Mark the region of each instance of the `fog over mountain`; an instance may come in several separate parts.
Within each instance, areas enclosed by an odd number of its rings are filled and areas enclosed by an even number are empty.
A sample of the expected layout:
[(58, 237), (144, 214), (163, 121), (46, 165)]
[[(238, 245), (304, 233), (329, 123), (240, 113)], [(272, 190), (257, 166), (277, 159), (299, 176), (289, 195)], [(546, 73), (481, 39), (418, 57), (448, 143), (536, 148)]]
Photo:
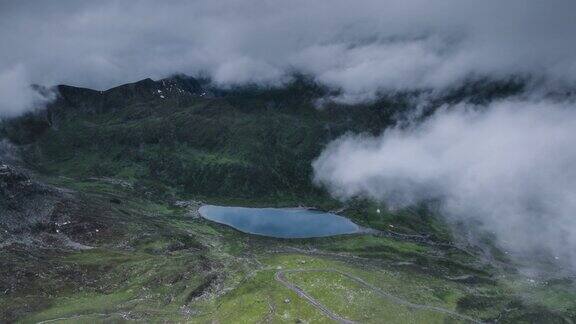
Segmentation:
[(425, 122), (406, 129), (388, 129), (380, 137), (346, 136), (332, 143), (314, 163), (317, 182), (326, 185), (335, 196), (343, 199), (361, 195), (388, 202), (392, 207), (405, 206), (425, 200), (440, 199), (442, 212), (453, 222), (462, 222), (470, 228), (473, 235), (490, 233), (495, 235), (495, 243), (505, 251), (526, 257), (545, 255), (559, 264), (576, 268), (576, 172), (576, 111), (573, 104), (538, 101), (530, 102), (509, 100), (494, 103), (480, 111), (470, 106), (461, 106), (439, 111)]
[(445, 213), (453, 220), (473, 221), (482, 225), (479, 229), (494, 233), (501, 247), (523, 254), (546, 253), (563, 264), (576, 266), (576, 172), (576, 111), (571, 98), (553, 101), (536, 94), (560, 87), (571, 88), (576, 81), (576, 45), (574, 41), (576, 2), (567, 0), (535, 1), (401, 0), (347, 1), (342, 0), (246, 1), (227, 0), (219, 1), (2, 1), (0, 5), (0, 115), (10, 117), (40, 106), (44, 100), (30, 88), (30, 84), (53, 85), (63, 83), (101, 89), (148, 77), (157, 78), (176, 73), (208, 75), (219, 86), (245, 84), (282, 85), (295, 70), (310, 75), (318, 82), (342, 91), (336, 100), (350, 103), (373, 99), (382, 91), (428, 89), (439, 90), (458, 85), (472, 78), (497, 79), (519, 77), (531, 80), (533, 94), (522, 99), (494, 102), (479, 110), (461, 104), (443, 109), (423, 123), (404, 129), (389, 129), (379, 137), (347, 136), (332, 143), (315, 163), (316, 181), (342, 199), (360, 194), (391, 203), (404, 205), (431, 198), (442, 198)]
[(513, 1), (401, 1), (397, 0), (356, 2), (336, 0), (272, 2), (263, 0), (185, 1), (158, 2), (152, 1), (4, 1), (0, 2), (0, 38), (3, 44), (0, 56), (0, 112), (4, 115), (14, 115), (33, 106), (35, 99), (27, 88), (30, 83), (49, 85), (64, 83), (101, 89), (148, 77), (159, 78), (173, 73), (206, 74), (222, 85), (247, 83), (280, 84), (294, 71), (309, 73), (320, 82), (344, 90), (339, 100), (354, 101), (370, 99), (380, 90), (439, 88), (457, 84), (468, 77), (502, 78), (512, 75), (528, 76), (553, 82), (574, 82), (576, 77), (576, 46), (572, 40), (576, 24), (572, 16), (576, 6), (571, 0), (556, 0), (544, 2)]

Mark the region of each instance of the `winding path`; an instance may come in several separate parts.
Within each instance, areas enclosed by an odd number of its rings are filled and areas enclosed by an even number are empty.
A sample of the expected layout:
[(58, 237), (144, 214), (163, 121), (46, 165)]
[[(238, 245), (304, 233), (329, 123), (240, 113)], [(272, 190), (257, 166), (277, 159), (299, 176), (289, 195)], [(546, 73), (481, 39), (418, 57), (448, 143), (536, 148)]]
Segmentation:
[(351, 324), (356, 322), (348, 320), (344, 318), (333, 312), (325, 306), (297, 286), (289, 282), (285, 277), (285, 272), (307, 271), (305, 270), (288, 270), (286, 271), (278, 271), (275, 275), (275, 279), (284, 285), (284, 286), (293, 291), (300, 297), (304, 299), (314, 307), (319, 310), (327, 316), (333, 320), (337, 321), (341, 323)]
[(346, 319), (333, 312), (296, 285), (292, 284), (285, 277), (285, 273), (306, 272), (330, 272), (339, 274), (348, 278), (372, 290), (381, 297), (388, 299), (398, 304), (414, 309), (433, 311), (446, 314), (455, 318), (467, 321), (473, 323), (484, 323), (474, 318), (460, 314), (451, 310), (440, 307), (413, 303), (386, 292), (360, 278), (336, 269), (329, 268), (327, 269), (296, 269), (280, 271), (276, 272), (275, 279), (289, 289), (293, 291), (299, 296), (303, 298), (307, 301), (314, 307), (332, 319), (341, 323), (356, 323), (356, 322)]
[(94, 313), (96, 314), (86, 314), (74, 315), (67, 317), (63, 317), (52, 319), (37, 322), (36, 324), (43, 324), (57, 322), (67, 320), (73, 320), (78, 319), (84, 317), (109, 317), (115, 315), (119, 315), (115, 313), (107, 314)]

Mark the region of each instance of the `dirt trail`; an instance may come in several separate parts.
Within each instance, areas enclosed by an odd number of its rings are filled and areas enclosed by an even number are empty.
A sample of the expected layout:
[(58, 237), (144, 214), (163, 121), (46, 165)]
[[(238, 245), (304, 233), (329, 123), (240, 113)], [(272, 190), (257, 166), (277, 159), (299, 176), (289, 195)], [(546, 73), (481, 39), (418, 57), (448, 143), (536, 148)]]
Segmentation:
[(319, 310), (331, 319), (341, 323), (351, 324), (356, 322), (346, 319), (333, 312), (315, 299), (300, 288), (286, 280), (285, 276), (285, 272), (292, 272), (295, 270), (289, 270), (285, 271), (278, 271), (275, 275), (275, 279), (284, 285), (284, 286), (293, 291), (300, 297), (304, 299), (314, 307)]
[(285, 275), (286, 273), (303, 272), (330, 272), (339, 274), (348, 278), (363, 286), (367, 287), (372, 290), (381, 297), (388, 299), (398, 304), (406, 306), (413, 309), (426, 310), (443, 313), (458, 319), (473, 323), (484, 323), (474, 318), (460, 314), (451, 310), (440, 307), (413, 303), (386, 292), (360, 278), (336, 269), (329, 268), (327, 269), (299, 269), (285, 270), (276, 272), (275, 279), (298, 294), (298, 295), (306, 300), (313, 306), (334, 320), (343, 323), (356, 323), (353, 321), (348, 320), (334, 313), (300, 288), (286, 280)]
[(88, 314), (74, 315), (67, 317), (56, 318), (38, 322), (35, 324), (43, 324), (56, 322), (72, 320), (76, 320), (85, 317), (110, 317), (114, 315), (121, 315), (116, 313), (107, 314), (103, 314), (97, 313), (95, 314)]

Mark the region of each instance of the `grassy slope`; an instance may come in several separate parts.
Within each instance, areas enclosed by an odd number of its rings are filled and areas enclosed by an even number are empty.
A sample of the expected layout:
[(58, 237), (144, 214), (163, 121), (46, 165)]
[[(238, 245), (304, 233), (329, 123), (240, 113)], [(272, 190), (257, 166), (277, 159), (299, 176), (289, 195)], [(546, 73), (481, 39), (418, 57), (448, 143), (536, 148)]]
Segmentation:
[[(1, 249), (2, 257), (24, 269), (18, 291), (0, 297), (0, 313), (5, 318), (33, 322), (58, 318), (89, 321), (135, 319), (204, 322), (289, 322), (293, 321), (328, 322), (327, 318), (274, 279), (277, 269), (334, 268), (359, 277), (411, 302), (440, 306), (482, 319), (498, 319), (502, 322), (564, 322), (563, 317), (574, 316), (574, 293), (563, 283), (531, 284), (515, 274), (504, 273), (478, 263), (476, 258), (456, 250), (367, 235), (304, 240), (276, 240), (244, 235), (225, 227), (189, 218), (183, 209), (175, 208), (168, 202), (181, 198), (198, 198), (211, 203), (226, 204), (286, 206), (300, 204), (334, 208), (340, 205), (310, 183), (311, 171), (310, 162), (329, 140), (348, 131), (378, 133), (392, 122), (393, 115), (406, 108), (406, 98), (390, 98), (372, 105), (353, 107), (333, 107), (323, 110), (313, 109), (312, 101), (325, 91), (309, 84), (296, 82), (285, 89), (260, 91), (239, 89), (226, 93), (223, 98), (180, 98), (161, 100), (149, 94), (155, 85), (146, 82), (140, 90), (148, 94), (130, 97), (125, 90), (110, 92), (102, 103), (98, 93), (70, 88), (67, 101), (57, 103), (46, 116), (29, 116), (2, 125), (1, 133), (16, 142), (27, 145), (26, 160), (51, 183), (76, 190), (101, 208), (107, 208), (110, 225), (116, 227), (115, 234), (98, 240), (95, 249), (84, 251), (38, 251), (34, 258), (27, 250)], [(450, 321), (446, 316), (428, 311), (412, 313), (337, 275), (302, 272), (287, 277), (342, 316), (376, 323), (385, 316), (390, 323)], [(424, 208), (416, 207), (391, 213), (376, 213), (376, 209), (386, 210), (385, 206), (357, 199), (349, 204), (346, 214), (361, 225), (411, 234), (426, 233), (442, 240), (451, 239), (444, 225)], [(136, 189), (125, 189), (91, 177), (112, 177), (133, 182)], [(474, 282), (455, 280), (464, 275), (472, 275)], [(119, 199), (121, 204), (110, 204), (111, 198)]]
[[(109, 205), (118, 227), (116, 236), (101, 238), (95, 249), (80, 251), (47, 251), (38, 259), (28, 257), (20, 265), (31, 273), (18, 292), (0, 298), (0, 312), (5, 319), (18, 318), (26, 323), (62, 318), (71, 320), (100, 321), (135, 319), (154, 321), (186, 321), (203, 323), (217, 320), (223, 323), (254, 322), (262, 320), (276, 322), (292, 322), (298, 319), (310, 322), (330, 322), (325, 316), (274, 279), (276, 271), (294, 269), (335, 269), (361, 278), (387, 292), (414, 303), (439, 306), (482, 319), (500, 318), (503, 322), (513, 322), (524, 317), (530, 322), (538, 315), (563, 322), (560, 313), (570, 315), (574, 294), (554, 286), (531, 286), (512, 277), (501, 280), (494, 269), (477, 264), (474, 258), (455, 250), (365, 235), (302, 240), (280, 240), (244, 235), (229, 228), (186, 216), (184, 209), (144, 199), (135, 191), (97, 181), (77, 182), (64, 179), (54, 179), (58, 183), (78, 190), (95, 201), (108, 201), (114, 197), (122, 203)], [(289, 273), (286, 277), (340, 315), (365, 322), (379, 322), (383, 317), (390, 323), (452, 321), (445, 315), (430, 311), (414, 311), (378, 296), (371, 291), (337, 274), (318, 272)], [(472, 273), (478, 280), (473, 283), (449, 279)], [(3, 250), (3, 257), (14, 260), (17, 251)]]
[[(321, 109), (315, 108), (315, 102), (329, 91), (303, 77), (298, 77), (284, 88), (263, 89), (250, 87), (226, 90), (210, 89), (218, 96), (197, 96), (198, 86), (194, 80), (175, 78), (159, 81), (145, 80), (102, 92), (65, 86), (59, 88), (61, 96), (45, 111), (0, 123), (0, 136), (9, 138), (13, 142), (26, 145), (26, 160), (34, 168), (45, 174), (82, 178), (106, 176), (143, 182), (156, 195), (235, 199), (244, 199), (247, 204), (256, 201), (273, 204), (335, 204), (324, 192), (312, 184), (312, 160), (317, 157), (328, 142), (348, 132), (378, 134), (410, 111), (412, 99), (416, 94), (391, 94), (374, 103), (349, 106), (331, 104)], [(431, 111), (443, 103), (464, 100), (479, 102), (486, 98), (494, 98), (517, 93), (520, 88), (512, 84), (472, 83), (431, 103), (427, 109)], [(161, 98), (156, 91), (162, 91), (165, 97)]]

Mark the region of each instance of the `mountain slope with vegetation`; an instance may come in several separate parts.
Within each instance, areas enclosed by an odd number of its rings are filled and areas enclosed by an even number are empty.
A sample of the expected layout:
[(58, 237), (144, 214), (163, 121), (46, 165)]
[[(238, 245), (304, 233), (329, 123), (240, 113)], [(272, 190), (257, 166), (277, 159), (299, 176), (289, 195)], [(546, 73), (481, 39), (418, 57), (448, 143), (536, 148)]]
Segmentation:
[[(302, 76), (297, 76), (293, 82), (284, 87), (274, 88), (245, 87), (219, 90), (206, 82), (183, 76), (179, 76), (157, 81), (145, 80), (104, 91), (98, 91), (67, 86), (58, 86), (58, 98), (46, 109), (2, 124), (1, 133), (15, 143), (26, 145), (27, 160), (34, 168), (50, 174), (85, 177), (117, 177), (132, 180), (151, 180), (180, 192), (194, 195), (251, 198), (269, 197), (274, 199), (285, 196), (301, 199), (324, 196), (311, 182), (312, 173), (311, 164), (328, 142), (348, 132), (378, 134), (384, 129), (395, 124), (411, 111), (413, 98), (419, 97), (419, 93), (401, 93), (389, 95), (372, 104), (342, 105), (333, 103), (318, 107), (319, 100), (331, 92)], [(522, 87), (510, 81), (499, 84), (471, 84), (466, 88), (455, 90), (430, 102), (427, 109), (431, 111), (441, 104), (452, 101), (476, 100), (514, 94)]]
[[(453, 323), (481, 321), (509, 323), (572, 323), (576, 318), (572, 278), (545, 282), (526, 280), (502, 254), (489, 264), (475, 248), (454, 244), (454, 235), (433, 210), (424, 205), (392, 211), (381, 204), (359, 198), (339, 203), (313, 184), (311, 164), (328, 142), (348, 132), (378, 134), (414, 115), (414, 98), (430, 97), (425, 107), (419, 107), (420, 119), (446, 103), (469, 101), (477, 103), (522, 93), (522, 85), (516, 82), (471, 82), (462, 88), (440, 94), (420, 93), (399, 93), (384, 95), (375, 103), (350, 105), (318, 101), (336, 94), (300, 75), (292, 83), (276, 88), (245, 87), (221, 89), (204, 80), (178, 76), (158, 81), (148, 79), (102, 91), (59, 85), (57, 98), (46, 109), (0, 123), (0, 135), (14, 146), (19, 155), (0, 168), (0, 216), (0, 322), (85, 321), (91, 322), (156, 321), (183, 322), (331, 322), (331, 316), (352, 321), (403, 323), (408, 322)], [(309, 206), (337, 210), (361, 225), (374, 229), (368, 233), (315, 239), (284, 240), (248, 235), (198, 217), (198, 207), (203, 203), (234, 204), (249, 206)]]

